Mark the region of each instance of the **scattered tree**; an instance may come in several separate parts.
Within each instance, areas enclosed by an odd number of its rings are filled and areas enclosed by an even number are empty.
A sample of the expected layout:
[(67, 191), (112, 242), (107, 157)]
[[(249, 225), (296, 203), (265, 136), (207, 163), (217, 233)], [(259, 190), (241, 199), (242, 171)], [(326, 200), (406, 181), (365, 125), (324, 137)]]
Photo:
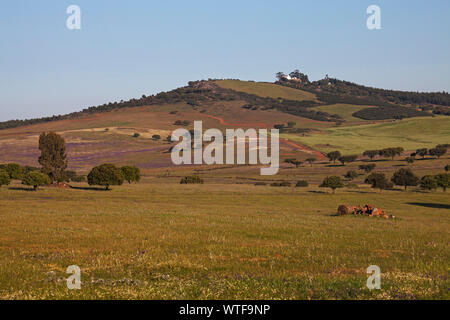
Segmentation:
[(437, 146), (436, 148), (431, 149), (428, 151), (429, 155), (434, 156), (438, 158), (439, 158), (447, 153), (447, 148), (441, 146)]
[(347, 163), (355, 162), (357, 160), (358, 156), (356, 155), (349, 155), (347, 156), (343, 156), (339, 157), (339, 159), (338, 160), (343, 164), (341, 165), (345, 165)]
[(435, 177), (438, 187), (442, 188), (445, 193), (446, 191), (446, 189), (450, 187), (450, 174), (446, 173), (442, 173), (435, 176)]
[(39, 162), (42, 167), (42, 172), (46, 174), (50, 179), (51, 183), (61, 180), (63, 176), (64, 172), (67, 167), (67, 158), (65, 144), (65, 140), (59, 135), (54, 132), (50, 132), (46, 133), (45, 132), (40, 135), (39, 142), (39, 148), (41, 152), (41, 156), (39, 158)]
[(425, 157), (428, 153), (428, 149), (426, 148), (420, 148), (422, 149), (417, 149), (416, 152), (416, 154), (422, 157), (423, 160)]
[(121, 169), (124, 180), (131, 184), (131, 182), (139, 182), (141, 177), (139, 168), (135, 166), (122, 166)]
[(392, 182), (388, 181), (385, 175), (386, 174), (381, 173), (373, 172), (365, 179), (365, 183), (370, 184), (372, 188), (376, 188), (380, 190), (381, 193), (383, 189), (384, 190), (391, 189), (393, 186)]
[(420, 185), (421, 189), (432, 191), (437, 189), (438, 187), (437, 180), (436, 182), (436, 177), (431, 175), (427, 175), (427, 176), (422, 177), (420, 181)]
[(320, 186), (322, 188), (331, 188), (333, 193), (335, 193), (335, 190), (338, 188), (343, 188), (344, 186), (344, 185), (340, 177), (336, 176), (330, 176), (325, 178)]
[(9, 185), (11, 181), (10, 176), (6, 170), (2, 169), (0, 169), (0, 187), (2, 187), (4, 185)]
[(405, 169), (406, 168), (402, 168), (397, 171), (394, 174), (391, 179), (391, 181), (395, 184), (400, 186), (404, 186), (405, 190), (406, 190), (408, 186), (417, 186), (419, 182), (419, 178), (413, 174), (413, 173), (409, 168)]
[(88, 176), (88, 181), (89, 185), (97, 185), (104, 186), (106, 190), (109, 190), (109, 187), (113, 185), (122, 185), (124, 181), (124, 178), (121, 170), (112, 164), (103, 164), (92, 169)]
[(6, 165), (4, 170), (9, 174), (10, 179), (14, 180), (18, 180), (22, 179), (23, 175), (23, 168), (18, 164), (14, 163), (10, 163)]
[(358, 173), (356, 171), (352, 170), (351, 170), (347, 172), (344, 177), (350, 180), (353, 180), (358, 177)]
[(334, 164), (336, 161), (337, 160), (341, 157), (341, 153), (338, 151), (335, 151), (328, 153), (327, 156), (330, 161), (333, 161)]
[(52, 182), (48, 175), (39, 171), (31, 171), (23, 177), (22, 182), (23, 185), (33, 186), (34, 191), (36, 191), (37, 190), (39, 186), (48, 185)]
[(376, 157), (379, 153), (381, 151), (377, 150), (368, 150), (363, 152), (363, 156), (369, 157), (371, 161), (372, 161), (374, 157)]
[(306, 161), (307, 162), (312, 166), (313, 164), (317, 159), (315, 158), (310, 158), (306, 159)]
[(398, 147), (394, 148), (387, 148), (379, 151), (379, 155), (384, 157), (387, 158), (392, 158), (393, 161), (395, 157), (396, 156), (401, 155), (401, 153), (405, 150), (401, 147)]
[(365, 171), (366, 173), (370, 173), (372, 171), (376, 168), (376, 164), (368, 164), (366, 165), (359, 165), (359, 169)]

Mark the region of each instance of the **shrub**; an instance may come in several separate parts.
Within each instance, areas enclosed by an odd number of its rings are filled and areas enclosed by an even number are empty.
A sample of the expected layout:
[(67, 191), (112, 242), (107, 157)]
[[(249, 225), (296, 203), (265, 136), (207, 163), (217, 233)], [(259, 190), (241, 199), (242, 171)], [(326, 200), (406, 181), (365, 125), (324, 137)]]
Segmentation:
[(88, 181), (89, 185), (97, 185), (104, 186), (107, 191), (111, 185), (122, 185), (124, 181), (124, 178), (121, 170), (112, 164), (103, 164), (92, 169), (88, 176)]
[(413, 157), (406, 157), (405, 160), (408, 164), (411, 164), (415, 162), (415, 158)]
[(300, 180), (296, 183), (296, 187), (308, 187), (309, 185), (309, 183), (305, 180)]
[(445, 171), (449, 171), (450, 169), (450, 165), (446, 165), (445, 167)]
[(408, 186), (417, 186), (419, 182), (419, 178), (415, 176), (409, 168), (407, 169), (402, 168), (397, 171), (396, 171), (391, 179), (391, 181), (395, 184), (400, 186), (404, 186), (405, 190), (406, 190)]
[(275, 182), (270, 185), (270, 186), (277, 187), (290, 187), (291, 185), (291, 183), (287, 181), (282, 181), (284, 182)]
[(268, 184), (264, 182), (257, 182), (253, 185), (258, 186), (265, 186)]
[(201, 179), (198, 175), (194, 175), (192, 176), (186, 176), (181, 179), (180, 184), (202, 184), (204, 183), (203, 179)]
[(0, 169), (0, 187), (4, 185), (9, 185), (11, 180), (10, 177), (10, 176), (6, 170), (2, 169)]
[(138, 133), (134, 133), (132, 137), (135, 138), (141, 137), (140, 136), (140, 134)]
[(340, 177), (336, 176), (329, 176), (324, 179), (322, 183), (319, 187), (324, 188), (331, 188), (334, 194), (337, 188), (343, 188), (344, 186), (342, 181)]
[(152, 139), (155, 140), (160, 140), (161, 138), (161, 136), (156, 134), (152, 136)]
[(49, 176), (39, 171), (31, 171), (23, 177), (22, 182), (23, 185), (33, 186), (33, 187), (35, 191), (37, 190), (39, 186), (47, 185), (51, 183)]
[(140, 169), (135, 166), (122, 166), (121, 169), (124, 180), (131, 184), (131, 182), (139, 182), (141, 177), (140, 173)]

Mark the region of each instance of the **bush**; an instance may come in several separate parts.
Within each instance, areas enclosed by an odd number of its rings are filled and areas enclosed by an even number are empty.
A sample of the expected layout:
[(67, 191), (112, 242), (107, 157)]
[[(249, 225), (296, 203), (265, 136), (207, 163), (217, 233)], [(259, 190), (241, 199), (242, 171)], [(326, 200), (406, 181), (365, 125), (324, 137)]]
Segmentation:
[(39, 186), (48, 185), (51, 183), (50, 178), (45, 174), (39, 171), (31, 171), (23, 177), (22, 182), (23, 185), (33, 186), (33, 187), (35, 191), (37, 190)]
[(3, 169), (0, 169), (0, 187), (4, 185), (9, 185), (11, 180), (9, 175), (7, 171)]
[(96, 185), (105, 186), (107, 191), (111, 185), (122, 185), (124, 181), (124, 178), (121, 170), (112, 164), (103, 164), (92, 169), (88, 176), (88, 181), (89, 185)]
[(18, 164), (14, 163), (10, 163), (5, 166), (5, 169), (9, 175), (11, 180), (21, 180), (23, 176), (23, 168)]
[(450, 165), (446, 165), (445, 167), (445, 171), (449, 171), (450, 169)]
[(344, 186), (342, 181), (340, 177), (338, 176), (329, 176), (324, 179), (322, 183), (319, 187), (324, 188), (331, 188), (334, 194), (337, 188), (343, 188)]
[(432, 191), (437, 189), (438, 187), (437, 181), (435, 177), (435, 176), (428, 175), (421, 178), (420, 185), (421, 189)]
[(450, 174), (446, 173), (442, 173), (435, 176), (435, 178), (437, 182), (438, 187), (442, 188), (445, 193), (446, 191), (446, 189), (450, 187)]
[(265, 186), (268, 185), (264, 182), (257, 182), (253, 185), (258, 186)]
[(358, 178), (358, 173), (356, 171), (352, 170), (348, 171), (345, 175), (345, 179), (346, 178), (350, 180), (354, 180), (357, 176)]
[(296, 183), (296, 187), (308, 187), (309, 185), (309, 183), (305, 180), (300, 180)]
[(135, 138), (141, 137), (140, 136), (140, 134), (138, 133), (134, 133), (132, 137)]
[(369, 164), (367, 165), (359, 165), (359, 169), (365, 171), (366, 173), (370, 173), (372, 171), (376, 168), (376, 164)]
[(155, 140), (160, 140), (161, 138), (161, 136), (156, 134), (152, 136), (152, 139)]
[(140, 173), (140, 169), (135, 166), (123, 166), (125, 167), (121, 167), (122, 174), (124, 178), (124, 180), (131, 184), (131, 182), (139, 182), (141, 177)]
[(192, 176), (186, 176), (181, 179), (180, 184), (202, 184), (204, 183), (203, 179), (201, 179), (198, 175), (194, 175)]
[(290, 187), (291, 185), (291, 183), (287, 181), (282, 181), (284, 182), (275, 182), (270, 185), (270, 186), (277, 187)]

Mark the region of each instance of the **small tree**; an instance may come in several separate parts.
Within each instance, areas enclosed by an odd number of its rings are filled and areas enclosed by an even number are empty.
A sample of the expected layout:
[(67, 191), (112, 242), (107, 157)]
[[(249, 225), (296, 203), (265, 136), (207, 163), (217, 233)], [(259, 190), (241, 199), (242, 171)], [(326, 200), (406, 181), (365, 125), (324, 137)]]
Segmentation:
[(396, 171), (391, 179), (391, 181), (395, 184), (400, 186), (404, 186), (404, 187), (406, 191), (408, 186), (417, 186), (419, 182), (419, 178), (413, 174), (411, 170), (409, 169), (402, 168), (397, 171)]
[(416, 154), (422, 157), (422, 159), (424, 159), (428, 152), (428, 149), (426, 148), (421, 148), (416, 150)]
[(371, 161), (372, 161), (374, 157), (375, 157), (379, 154), (379, 150), (368, 150), (363, 152), (363, 156), (365, 156), (369, 157)]
[(359, 165), (359, 169), (365, 171), (366, 173), (370, 173), (372, 171), (376, 168), (376, 165), (374, 164), (369, 164), (365, 165)]
[(296, 183), (296, 187), (308, 187), (309, 183), (305, 180), (300, 180)]
[(11, 181), (10, 176), (6, 170), (0, 169), (0, 187), (4, 185), (9, 185)]
[(392, 160), (394, 160), (395, 156), (399, 155), (405, 150), (401, 147), (397, 147), (395, 148), (387, 148), (379, 151), (379, 155), (384, 157), (387, 158), (392, 158)]
[(421, 178), (420, 185), (421, 189), (432, 191), (437, 189), (438, 187), (438, 185), (435, 176), (428, 175)]
[(350, 180), (354, 180), (357, 176), (358, 178), (358, 175), (356, 171), (352, 170), (351, 170), (347, 172), (344, 177)]
[(391, 182), (387, 180), (385, 175), (382, 173), (373, 172), (375, 173), (371, 173), (365, 180), (365, 183), (370, 184), (372, 188), (376, 188), (380, 190), (381, 193), (383, 189), (384, 190), (390, 189), (394, 186)]
[(287, 124), (288, 128), (292, 128), (295, 127), (296, 123), (297, 122), (292, 121), (288, 121)]
[(344, 186), (344, 185), (340, 177), (336, 176), (330, 176), (325, 178), (320, 186), (322, 188), (331, 188), (333, 193), (335, 193), (335, 190), (338, 188), (343, 188)]
[(446, 173), (442, 173), (435, 176), (435, 177), (438, 187), (442, 188), (445, 193), (446, 191), (446, 189), (450, 187), (450, 174)]
[(415, 158), (413, 157), (406, 157), (405, 160), (408, 164), (411, 164), (415, 162)]
[(334, 162), (335, 164), (336, 160), (337, 160), (341, 157), (341, 153), (338, 151), (334, 151), (329, 153), (328, 152), (327, 156), (329, 160)]
[(124, 181), (124, 178), (121, 170), (112, 164), (103, 164), (92, 169), (88, 176), (88, 181), (89, 185), (97, 185), (104, 186), (107, 191), (111, 185), (122, 185)]
[(303, 164), (303, 162), (298, 160), (294, 158), (288, 158), (287, 160), (286, 158), (284, 162), (287, 163), (291, 164), (296, 166), (297, 168)]
[(160, 140), (161, 138), (161, 136), (156, 134), (152, 136), (152, 139), (155, 140)]
[(307, 162), (312, 166), (313, 164), (317, 159), (315, 158), (310, 158), (306, 159), (306, 161)]
[(434, 156), (438, 158), (439, 158), (447, 153), (447, 148), (441, 147), (437, 147), (429, 150), (429, 155)]
[(135, 166), (123, 166), (125, 167), (121, 167), (122, 174), (124, 178), (124, 180), (131, 184), (131, 182), (139, 182), (141, 177), (140, 173), (140, 169)]
[(138, 133), (134, 133), (132, 137), (135, 138), (139, 138), (140, 136), (140, 134)]
[(14, 163), (10, 163), (5, 166), (5, 169), (9, 175), (10, 179), (15, 180), (19, 180), (23, 178), (23, 168), (18, 164)]
[(39, 140), (39, 148), (41, 152), (41, 156), (39, 158), (39, 162), (42, 166), (42, 172), (49, 176), (52, 184), (55, 181), (61, 180), (64, 172), (67, 167), (67, 158), (65, 144), (65, 140), (59, 135), (54, 132), (49, 132), (47, 133), (41, 133)]
[(51, 180), (48, 175), (39, 171), (31, 171), (23, 177), (22, 184), (24, 185), (33, 186), (33, 187), (35, 191), (37, 190), (39, 186), (47, 185), (51, 183)]
[(186, 176), (181, 179), (180, 184), (202, 184), (204, 183), (203, 179), (201, 179), (198, 175), (194, 175), (192, 176)]
[(350, 155), (346, 156), (342, 156), (338, 158), (340, 159), (337, 159), (343, 164), (341, 165), (345, 165), (345, 163), (349, 163), (354, 162), (357, 160), (358, 156), (356, 155)]

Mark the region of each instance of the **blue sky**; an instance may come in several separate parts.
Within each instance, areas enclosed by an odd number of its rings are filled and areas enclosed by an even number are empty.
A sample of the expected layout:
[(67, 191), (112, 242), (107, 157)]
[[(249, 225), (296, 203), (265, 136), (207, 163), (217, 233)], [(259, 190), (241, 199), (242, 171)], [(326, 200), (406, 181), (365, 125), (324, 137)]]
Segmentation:
[[(327, 74), (334, 77), (376, 87), (418, 91), (450, 91), (450, 0), (420, 1), (387, 0), (303, 1), (230, 0), (224, 1), (153, 1), (57, 0), (35, 1), (16, 0), (0, 2), (0, 121), (63, 114), (107, 102), (125, 100), (168, 90), (185, 85), (190, 80), (213, 78), (234, 78), (262, 81), (273, 81), (276, 71), (290, 72), (297, 67), (315, 81)], [(66, 8), (73, 3), (81, 8), (82, 30), (67, 30), (66, 25)], [(372, 4), (380, 5), (382, 30), (369, 31), (366, 26), (366, 8)]]

